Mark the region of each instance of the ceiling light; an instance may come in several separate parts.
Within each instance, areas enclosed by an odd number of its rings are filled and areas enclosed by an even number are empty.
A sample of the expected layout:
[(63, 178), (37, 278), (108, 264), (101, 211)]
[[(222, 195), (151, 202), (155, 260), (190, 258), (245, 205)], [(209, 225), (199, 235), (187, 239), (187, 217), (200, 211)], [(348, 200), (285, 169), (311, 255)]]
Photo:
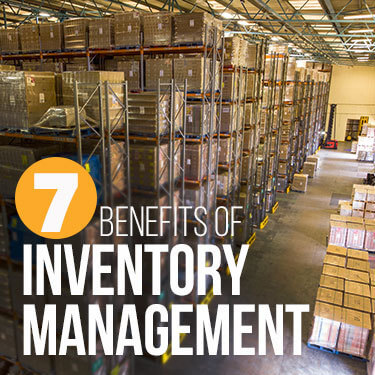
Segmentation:
[(38, 16), (43, 17), (50, 17), (50, 14), (46, 12), (42, 12), (38, 14), (40, 15)]
[(357, 53), (368, 53), (373, 51), (365, 50), (352, 50), (352, 52)]
[(232, 14), (228, 12), (224, 12), (221, 14), (221, 18), (222, 17), (226, 19), (229, 19), (233, 18), (233, 14)]
[(352, 34), (359, 33), (370, 33), (374, 31), (371, 29), (359, 29), (357, 30), (349, 30), (348, 33), (354, 33)]
[(238, 22), (237, 20), (237, 23), (243, 26), (251, 26), (249, 25), (255, 26), (256, 24), (257, 23), (252, 23), (248, 21), (243, 20), (239, 20)]
[(347, 20), (354, 19), (370, 19), (374, 17), (373, 15), (369, 14), (357, 14), (359, 15), (354, 15), (344, 16), (344, 19), (349, 19)]

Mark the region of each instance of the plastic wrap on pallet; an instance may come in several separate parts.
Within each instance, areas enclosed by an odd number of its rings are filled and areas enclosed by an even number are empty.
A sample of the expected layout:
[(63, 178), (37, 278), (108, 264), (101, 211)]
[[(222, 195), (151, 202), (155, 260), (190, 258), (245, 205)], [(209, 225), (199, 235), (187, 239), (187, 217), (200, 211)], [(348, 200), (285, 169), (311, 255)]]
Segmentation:
[(144, 42), (144, 47), (161, 46), (170, 46), (172, 43), (172, 19), (173, 15), (171, 13), (163, 12), (158, 12), (160, 13), (148, 14), (143, 15)]
[(0, 128), (22, 129), (27, 130), (40, 120), (41, 117), (49, 107), (56, 105), (55, 86), (55, 77), (53, 73), (41, 72), (0, 72), (0, 111), (2, 115), (0, 119)]
[(140, 80), (140, 62), (138, 61), (130, 61), (122, 60), (117, 62), (117, 70), (119, 71), (123, 71), (125, 74), (125, 79), (128, 83), (128, 90), (136, 91), (141, 89)]
[(365, 225), (366, 231), (364, 245), (364, 249), (370, 251), (375, 251), (375, 226), (369, 225)]
[(114, 13), (114, 43), (117, 48), (128, 47), (137, 47), (141, 45), (141, 38), (142, 18), (139, 12), (136, 11), (132, 12)]
[(238, 66), (240, 62), (240, 60), (241, 38), (237, 36), (234, 36), (230, 37), (225, 37), (224, 40), (224, 65), (227, 66)]
[[(76, 126), (75, 117), (75, 108), (72, 106), (53, 106), (48, 109), (41, 118), (38, 123), (34, 125), (40, 127), (55, 128), (72, 128)], [(85, 109), (80, 109), (80, 114), (81, 124), (83, 124), (86, 117), (86, 113)]]
[(19, 37), (18, 33), (18, 29), (0, 29), (0, 40), (1, 52), (6, 54), (10, 54), (17, 53), (20, 51)]
[(351, 248), (358, 249), (363, 249), (365, 236), (365, 226), (360, 224), (347, 223), (347, 235), (346, 246)]
[(87, 32), (88, 22), (89, 22), (88, 18), (76, 18), (64, 20), (63, 24), (64, 34), (64, 48), (67, 50), (84, 50), (87, 46)]
[(212, 161), (211, 166), (208, 166), (208, 152), (209, 150), (208, 143), (203, 143), (203, 147), (198, 143), (186, 144), (185, 151), (185, 177), (187, 180), (200, 181), (207, 177), (207, 173), (213, 173), (216, 163), (215, 164), (216, 157), (215, 159), (217, 148), (217, 143), (213, 141), (211, 148)]
[(40, 39), (41, 47), (41, 51), (57, 51), (62, 50), (63, 46), (63, 42), (62, 23), (55, 23), (49, 22), (47, 23), (43, 23), (39, 24)]
[(346, 245), (347, 229), (348, 231), (347, 224), (343, 222), (337, 222), (332, 220), (331, 219), (330, 224), (329, 244), (332, 245), (345, 247)]
[(89, 49), (111, 49), (114, 44), (114, 36), (113, 17), (104, 17), (102, 18), (97, 18), (89, 20), (88, 26), (89, 28)]
[[(186, 108), (186, 123), (185, 134), (189, 136), (193, 136), (200, 137), (203, 133), (203, 135), (207, 135), (209, 131), (210, 105), (205, 105), (201, 102), (188, 102)], [(216, 124), (216, 115), (214, 120)], [(204, 112), (202, 115), (202, 110)], [(213, 127), (216, 129), (216, 126)]]

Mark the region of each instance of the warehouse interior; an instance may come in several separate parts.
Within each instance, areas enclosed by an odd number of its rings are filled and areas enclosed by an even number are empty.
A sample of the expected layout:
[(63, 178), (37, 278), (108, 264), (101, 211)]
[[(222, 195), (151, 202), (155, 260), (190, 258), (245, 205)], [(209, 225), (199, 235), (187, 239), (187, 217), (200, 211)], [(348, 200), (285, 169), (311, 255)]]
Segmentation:
[[(0, 0), (0, 375), (84, 375), (212, 374), (301, 375), (314, 374), (375, 375), (375, 50), (375, 1), (371, 0), (102, 0), (70, 1)], [(16, 205), (16, 187), (22, 175), (33, 163), (53, 157), (67, 158), (80, 164), (92, 177), (97, 191), (97, 209), (86, 229), (62, 242), (73, 243), (75, 262), (79, 262), (82, 244), (149, 244), (188, 244), (194, 250), (201, 244), (231, 245), (234, 260), (239, 263), (242, 245), (249, 249), (241, 279), (241, 295), (232, 295), (230, 267), (224, 256), (216, 268), (222, 277), (222, 295), (214, 294), (214, 278), (207, 277), (202, 294), (195, 285), (187, 295), (179, 296), (170, 287), (172, 256), (164, 253), (160, 261), (161, 289), (157, 296), (151, 292), (153, 264), (148, 257), (143, 260), (144, 288), (143, 295), (94, 296), (90, 285), (81, 299), (69, 294), (69, 279), (63, 270), (62, 295), (23, 295), (24, 244), (53, 246), (56, 241), (35, 235), (21, 218)], [(171, 322), (154, 317), (154, 332), (147, 332), (147, 311), (150, 304), (160, 304), (170, 316), (174, 305), (207, 305), (214, 323), (218, 306), (242, 304), (269, 305), (274, 319), (277, 305), (302, 304), (310, 305), (302, 320), (301, 355), (294, 355), (293, 320), (286, 313), (283, 330), (283, 355), (275, 355), (271, 335), (267, 336), (267, 355), (233, 355), (210, 355), (205, 342), (203, 355), (173, 355)], [(97, 304), (102, 311), (108, 303), (115, 307), (114, 330), (119, 333), (121, 306), (135, 304), (142, 343), (142, 356), (130, 345), (120, 354), (108, 355), (98, 340), (96, 355), (78, 355), (73, 344), (65, 356), (23, 354), (24, 304), (32, 304), (41, 323), (45, 304), (57, 305), (56, 341), (62, 342), (64, 313), (67, 305), (78, 304), (82, 322), (87, 322), (87, 304)], [(125, 238), (118, 235), (101, 236), (100, 207), (134, 207), (134, 213), (141, 215), (144, 207), (156, 207), (151, 228), (154, 238), (139, 232)], [(193, 314), (183, 313), (180, 320), (192, 327), (190, 333), (176, 335), (182, 348), (195, 348), (197, 339)], [(248, 314), (243, 318), (253, 331), (242, 334), (243, 347), (258, 348), (257, 314)], [(177, 276), (179, 285), (187, 284), (189, 269), (197, 280), (198, 260), (193, 265), (179, 257)], [(126, 211), (109, 221), (121, 220), (121, 232), (131, 233), (130, 213)], [(144, 338), (148, 334), (164, 351), (159, 356), (148, 353)], [(159, 231), (162, 222), (178, 223), (178, 230)], [(231, 349), (236, 325), (232, 315), (229, 321)], [(206, 253), (204, 260), (206, 267), (216, 265), (214, 257)], [(114, 269), (106, 283), (114, 286), (119, 276)], [(207, 228), (204, 235), (196, 236), (203, 222)], [(168, 328), (167, 340), (161, 340), (161, 330)], [(116, 252), (107, 261), (117, 262)], [(191, 207), (183, 215), (181, 207)]]

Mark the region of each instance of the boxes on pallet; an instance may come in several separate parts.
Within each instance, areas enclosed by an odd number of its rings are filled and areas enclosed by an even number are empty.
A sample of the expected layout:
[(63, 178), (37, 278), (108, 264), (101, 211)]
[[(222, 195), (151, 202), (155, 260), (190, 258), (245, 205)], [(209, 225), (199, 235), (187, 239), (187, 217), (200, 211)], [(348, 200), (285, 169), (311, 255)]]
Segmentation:
[(369, 272), (370, 270), (370, 265), (368, 261), (369, 260), (363, 260), (359, 259), (349, 258), (347, 261), (346, 268), (364, 272)]
[(363, 224), (347, 223), (347, 235), (346, 246), (351, 248), (358, 249), (363, 249), (365, 236), (365, 227)]
[(288, 163), (281, 161), (280, 161), (278, 165), (278, 173), (284, 175), (286, 175), (288, 172)]
[(284, 144), (280, 144), (279, 149), (279, 160), (288, 160), (290, 152), (290, 145), (288, 144), (282, 143)]
[(375, 226), (369, 225), (365, 225), (366, 231), (364, 245), (363, 249), (370, 251), (375, 251)]
[[(62, 85), (63, 101), (64, 105), (74, 105), (74, 81), (78, 81), (79, 101), (80, 106), (85, 106), (86, 113), (88, 120), (95, 126), (99, 125), (101, 115), (100, 111), (100, 107), (105, 108), (105, 95), (102, 96), (102, 106), (99, 105), (99, 91), (97, 87), (98, 82), (108, 82), (111, 88), (109, 95), (109, 118), (110, 124), (108, 124), (111, 128), (117, 127), (121, 123), (120, 119), (123, 114), (122, 103), (124, 96), (124, 92), (122, 83), (124, 82), (124, 72), (90, 71), (81, 71), (79, 72), (64, 72), (62, 75)], [(107, 124), (107, 119), (103, 112), (103, 120), (105, 127)]]
[(147, 14), (143, 15), (144, 44), (145, 47), (160, 46), (170, 46), (172, 43), (172, 14), (165, 12), (160, 12), (152, 14)]
[(20, 50), (19, 40), (18, 29), (0, 29), (0, 42), (1, 52), (5, 54), (9, 54), (18, 53)]
[(251, 155), (245, 154), (244, 156), (243, 154), (242, 165), (241, 179), (243, 182), (247, 182), (250, 177), (251, 165), (253, 158), (253, 156)]
[(292, 190), (302, 192), (306, 192), (307, 190), (308, 179), (308, 175), (306, 174), (295, 174), (293, 178), (292, 186)]
[[(168, 121), (168, 115), (170, 112), (170, 97), (167, 95), (164, 96), (163, 100), (159, 100), (158, 96), (156, 92), (143, 92), (141, 93), (130, 93), (128, 97), (129, 117), (129, 132), (133, 134), (152, 135), (161, 135), (169, 133), (170, 129), (170, 124)], [(175, 123), (177, 129), (181, 124)]]
[(117, 62), (117, 70), (125, 73), (125, 79), (128, 83), (128, 90), (132, 91), (136, 91), (141, 89), (140, 80), (140, 62), (138, 61), (130, 61), (122, 60)]
[[(75, 115), (75, 110), (73, 106), (53, 106), (48, 109), (41, 118), (39, 122), (38, 121), (38, 126), (42, 127), (55, 128), (62, 128), (60, 129), (72, 128), (76, 126)], [(81, 123), (83, 124), (86, 117), (86, 113), (84, 108), (80, 110), (80, 115)]]
[(347, 249), (344, 247), (332, 245), (328, 245), (326, 250), (327, 254), (330, 254), (338, 256), (345, 257), (347, 256)]
[(234, 100), (236, 91), (238, 87), (237, 81), (235, 78), (233, 73), (224, 73), (223, 76), (222, 98), (225, 101), (232, 101)]
[(252, 150), (253, 146), (253, 137), (254, 135), (253, 128), (249, 129), (245, 129), (244, 131), (243, 142), (243, 149), (244, 151), (248, 151)]
[(315, 163), (316, 167), (317, 170), (319, 167), (319, 157), (316, 155), (309, 155), (311, 156), (307, 156), (306, 161), (308, 162)]
[(148, 90), (157, 90), (158, 86), (158, 82), (160, 79), (160, 83), (169, 83), (173, 77), (173, 60), (169, 58), (162, 58), (158, 59), (145, 59), (145, 88)]
[[(233, 175), (234, 171), (233, 168), (231, 172), (230, 175), (228, 171), (219, 172), (219, 173), (217, 177), (217, 195), (220, 197), (226, 197), (231, 193), (233, 186)], [(238, 179), (238, 172), (236, 175), (236, 179)], [(236, 180), (235, 185), (237, 182)]]
[(375, 219), (375, 212), (369, 211), (365, 211), (364, 214), (364, 218), (371, 219)]
[(53, 73), (43, 72), (0, 72), (0, 110), (2, 114), (0, 121), (0, 128), (22, 129), (27, 130), (40, 120), (41, 117), (49, 107), (56, 105), (55, 86), (55, 77)]
[[(207, 77), (205, 81), (204, 76), (209, 77), (210, 59), (206, 62), (206, 72), (204, 72), (204, 57), (186, 57), (182, 58), (174, 59), (174, 77), (177, 85), (183, 86), (185, 79), (187, 80), (187, 90), (194, 92), (203, 92), (209, 90), (209, 85), (210, 81)], [(204, 79), (206, 87), (203, 87)]]
[(341, 222), (330, 220), (330, 225), (329, 244), (332, 245), (345, 247), (346, 245), (347, 229), (347, 224), (343, 222)]
[(346, 259), (341, 256), (337, 256), (332, 254), (326, 254), (326, 255), (323, 262), (324, 264), (328, 264), (341, 267), (345, 267), (346, 265)]
[[(208, 126), (209, 125), (208, 121), (210, 114), (210, 106), (206, 105), (201, 102), (188, 102), (186, 106), (186, 123), (185, 134), (191, 136), (200, 136), (208, 134), (209, 131)], [(204, 113), (201, 112), (204, 111)]]
[(368, 253), (365, 251), (358, 250), (352, 249), (348, 249), (348, 258), (350, 258), (362, 260), (368, 261), (369, 259)]
[[(181, 14), (176, 14), (174, 17), (174, 30), (173, 45), (202, 45), (213, 46), (213, 38), (214, 34), (212, 29), (213, 27), (213, 16), (206, 12), (193, 12), (195, 13)], [(205, 40), (205, 37), (207, 31), (207, 40)]]
[(19, 28), (19, 35), (21, 47), (22, 52), (36, 52), (40, 51), (39, 27), (39, 25), (37, 24), (22, 24)]
[(366, 201), (367, 197), (367, 190), (364, 186), (360, 186), (358, 187), (354, 187), (353, 190), (353, 200), (358, 201)]
[(352, 216), (352, 210), (353, 210), (352, 206), (350, 202), (344, 202), (342, 203), (341, 203), (339, 207), (340, 207), (340, 215), (345, 216)]
[(352, 205), (353, 209), (360, 210), (364, 210), (365, 208), (365, 202), (361, 201), (359, 201), (353, 200)]
[(60, 23), (54, 23), (51, 22), (47, 23), (43, 23), (39, 24), (40, 39), (41, 49), (43, 51), (60, 51), (63, 45), (63, 41), (62, 24)]
[[(221, 116), (218, 112), (218, 117), (221, 117), (220, 132), (223, 133), (229, 133), (234, 131), (236, 126), (237, 110), (237, 106), (230, 104), (223, 103), (221, 106)], [(220, 108), (219, 106), (218, 111)]]
[(247, 55), (246, 60), (247, 64), (247, 68), (255, 70), (256, 69), (257, 53), (257, 45), (252, 43), (248, 42), (246, 46), (247, 50)]
[[(340, 279), (344, 283), (344, 282), (348, 277), (348, 270), (345, 268), (332, 265), (328, 264), (324, 264), (323, 266), (322, 275), (328, 276), (336, 279), (336, 278)], [(337, 282), (334, 280), (329, 279), (324, 281), (326, 281), (326, 283), (333, 282)], [(343, 288), (345, 284), (342, 284)], [(326, 285), (321, 285), (324, 286), (329, 287)]]
[(316, 300), (322, 302), (324, 302), (339, 306), (342, 306), (343, 300), (343, 292), (337, 290), (325, 288), (323, 287), (319, 287), (318, 290)]
[(84, 50), (87, 46), (87, 36), (88, 18), (76, 18), (64, 20), (63, 24), (64, 34), (64, 46), (66, 50)]
[(237, 36), (233, 36), (231, 37), (226, 37), (224, 40), (224, 65), (227, 66), (239, 66), (240, 50), (241, 38)]
[(208, 144), (204, 143), (202, 148), (200, 144), (186, 144), (185, 149), (185, 179), (190, 180), (197, 181), (201, 181), (207, 176), (208, 168)]
[(139, 47), (141, 44), (141, 35), (142, 19), (140, 13), (136, 11), (131, 12), (115, 13), (114, 16), (114, 41), (115, 47), (119, 48), (126, 47)]
[(89, 49), (111, 49), (114, 44), (114, 37), (113, 18), (109, 17), (105, 17), (101, 18), (90, 19), (88, 25), (89, 29)]
[(316, 166), (315, 163), (309, 162), (305, 162), (303, 168), (303, 172), (309, 176), (311, 178), (313, 178), (315, 175)]
[(281, 192), (285, 192), (288, 187), (289, 183), (288, 182), (288, 178), (286, 177), (278, 176), (277, 180), (276, 189), (277, 191)]

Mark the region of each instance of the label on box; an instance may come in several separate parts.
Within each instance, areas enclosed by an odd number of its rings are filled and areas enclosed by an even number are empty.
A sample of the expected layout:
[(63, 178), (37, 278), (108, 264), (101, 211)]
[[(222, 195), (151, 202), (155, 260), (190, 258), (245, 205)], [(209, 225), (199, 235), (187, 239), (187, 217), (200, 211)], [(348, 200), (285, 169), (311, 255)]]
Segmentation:
[(159, 75), (160, 77), (164, 77), (164, 70), (160, 70)]
[(191, 165), (191, 159), (187, 159), (186, 163), (187, 161), (187, 165)]
[(223, 108), (223, 113), (229, 113), (230, 109), (231, 108)]
[(50, 38), (54, 38), (54, 34), (52, 30), (50, 33)]
[(10, 104), (14, 105), (15, 103), (15, 96), (14, 95), (10, 95), (9, 97), (10, 101)]
[(75, 31), (75, 35), (78, 36), (79, 32), (77, 28)]
[(193, 74), (192, 70), (190, 68), (188, 71), (188, 75), (190, 78)]
[(192, 123), (193, 122), (193, 118), (192, 115), (188, 115), (188, 122)]
[(27, 85), (31, 86), (35, 86), (35, 81), (34, 77), (28, 76), (26, 81), (27, 83)]
[(191, 19), (189, 22), (190, 27), (194, 27), (194, 19)]
[(101, 26), (99, 29), (99, 34), (102, 35), (103, 34), (103, 30)]
[(44, 102), (45, 104), (45, 97), (44, 93), (39, 93), (39, 103), (43, 104)]
[(129, 77), (133, 77), (133, 70), (130, 70), (129, 73)]
[(145, 114), (145, 108), (144, 107), (140, 107), (140, 114)]
[(128, 32), (131, 32), (132, 30), (132, 26), (130, 25), (129, 24), (127, 28)]
[(144, 163), (139, 163), (140, 170), (143, 172), (145, 171), (145, 167)]
[(162, 30), (162, 25), (160, 22), (158, 25), (158, 30)]

